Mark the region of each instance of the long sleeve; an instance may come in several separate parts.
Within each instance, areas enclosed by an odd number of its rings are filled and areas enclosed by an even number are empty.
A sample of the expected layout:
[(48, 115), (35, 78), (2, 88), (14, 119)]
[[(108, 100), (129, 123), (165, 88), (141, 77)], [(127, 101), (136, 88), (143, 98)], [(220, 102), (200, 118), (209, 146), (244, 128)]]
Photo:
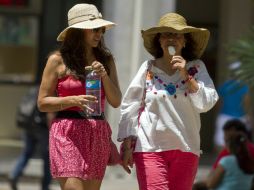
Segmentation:
[[(207, 71), (203, 62), (199, 60), (195, 60), (187, 63), (188, 72), (197, 80), (199, 87), (198, 91), (195, 93), (188, 93), (187, 85), (182, 82), (179, 72), (175, 72), (171, 77), (154, 65), (149, 70), (149, 76), (146, 81), (146, 76), (147, 62), (143, 63), (127, 90), (122, 101), (121, 108), (121, 114), (118, 133), (118, 140), (121, 141), (125, 138), (131, 136), (137, 137), (135, 152), (156, 152), (179, 149), (183, 151), (192, 152), (199, 156), (201, 151), (200, 148), (200, 140), (199, 131), (201, 126), (200, 117), (200, 113), (210, 110), (218, 99), (218, 96), (211, 79)], [(140, 115), (140, 122), (138, 127), (138, 117), (144, 91), (145, 81), (147, 85), (145, 102), (146, 106), (144, 110)], [(165, 86), (171, 86), (175, 88), (175, 92), (171, 94)]]
[(138, 115), (143, 95), (144, 92), (145, 78), (147, 67), (148, 60), (141, 65), (141, 66), (139, 70), (129, 86), (123, 98), (120, 109), (121, 114), (120, 118), (118, 134), (118, 141), (122, 141), (125, 138), (129, 136), (136, 136), (137, 132), (138, 124)]
[(199, 68), (199, 72), (195, 75), (195, 79), (197, 80), (199, 86), (199, 90), (195, 93), (191, 93), (190, 96), (190, 98), (193, 104), (194, 109), (199, 113), (206, 112), (210, 110), (215, 104), (219, 98), (219, 97), (215, 89), (213, 82), (210, 77), (204, 64), (201, 60), (197, 60), (195, 63)]

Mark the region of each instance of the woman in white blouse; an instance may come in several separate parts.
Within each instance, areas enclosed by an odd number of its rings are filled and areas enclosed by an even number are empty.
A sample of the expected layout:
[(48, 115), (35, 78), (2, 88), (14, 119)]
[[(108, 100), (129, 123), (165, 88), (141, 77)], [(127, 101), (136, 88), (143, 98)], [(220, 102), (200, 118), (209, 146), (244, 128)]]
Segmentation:
[(212, 108), (218, 99), (216, 90), (203, 62), (199, 59), (205, 50), (209, 37), (209, 32), (207, 29), (191, 27), (187, 25), (186, 21), (182, 16), (175, 13), (169, 13), (160, 18), (158, 25), (142, 32), (145, 48), (155, 59), (145, 61), (141, 66), (138, 72), (129, 86), (123, 99), (121, 107), (121, 115), (118, 134), (118, 140), (123, 142), (122, 146), (123, 156), (123, 167), (129, 173), (134, 161), (136, 168), (139, 185), (140, 190), (167, 190), (171, 189), (176, 190), (191, 190), (198, 166), (200, 151), (200, 137), (199, 133), (201, 125), (200, 118), (200, 113), (206, 112)]

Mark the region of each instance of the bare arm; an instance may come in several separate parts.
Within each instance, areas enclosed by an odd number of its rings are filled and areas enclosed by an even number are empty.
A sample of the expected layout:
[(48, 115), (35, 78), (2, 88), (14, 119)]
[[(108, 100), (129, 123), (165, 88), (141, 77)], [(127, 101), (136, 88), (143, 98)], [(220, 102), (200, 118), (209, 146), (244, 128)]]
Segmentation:
[(95, 101), (96, 99), (94, 96), (86, 95), (73, 96), (59, 97), (56, 96), (56, 90), (59, 74), (65, 70), (65, 66), (62, 61), (60, 54), (55, 53), (49, 57), (44, 70), (41, 83), (37, 102), (39, 110), (43, 112), (53, 112), (60, 111), (67, 108), (75, 106), (81, 107), (79, 108), (84, 109), (89, 109), (86, 105), (88, 101)]
[(55, 113), (53, 112), (49, 112), (46, 114), (47, 124), (47, 125), (49, 129), (51, 125), (53, 120), (55, 117)]
[(186, 60), (181, 56), (173, 56), (171, 63), (173, 65), (172, 68), (175, 69), (179, 70), (180, 74), (182, 78), (187, 84), (187, 86), (190, 92), (194, 93), (198, 91), (199, 87), (197, 81), (190, 76), (189, 76), (188, 72), (186, 68)]
[(188, 70), (183, 71), (182, 76), (182, 77), (186, 82), (188, 88), (191, 93), (193, 93), (197, 92), (199, 88), (198, 84), (196, 80), (190, 76), (189, 75), (187, 71)]
[(114, 107), (119, 107), (121, 102), (122, 95), (119, 84), (118, 79), (117, 72), (116, 68), (115, 63), (112, 59), (109, 65), (110, 67), (110, 75), (104, 75), (106, 76), (102, 78), (105, 89), (106, 97), (107, 95), (107, 100), (111, 106), (112, 105)]
[(220, 183), (224, 176), (225, 171), (223, 167), (219, 164), (215, 170), (210, 174), (212, 175), (209, 175), (209, 177), (206, 182), (207, 183), (207, 187), (209, 188), (213, 188), (217, 187)]
[[(107, 100), (111, 106), (115, 107), (115, 108), (120, 106), (122, 95), (120, 89), (118, 80), (116, 67), (113, 59), (111, 59), (111, 60), (109, 63), (110, 74), (103, 74), (102, 72), (102, 80), (104, 87)], [(98, 72), (102, 65), (101, 63), (96, 61), (96, 62), (93, 63), (92, 66), (95, 70), (95, 72), (98, 67)]]
[(133, 158), (133, 149), (131, 143), (132, 145), (132, 138), (130, 137), (126, 138), (125, 138), (122, 145), (121, 149), (122, 153), (122, 166), (126, 172), (130, 174), (131, 172), (131, 168), (133, 168), (133, 163), (134, 165)]

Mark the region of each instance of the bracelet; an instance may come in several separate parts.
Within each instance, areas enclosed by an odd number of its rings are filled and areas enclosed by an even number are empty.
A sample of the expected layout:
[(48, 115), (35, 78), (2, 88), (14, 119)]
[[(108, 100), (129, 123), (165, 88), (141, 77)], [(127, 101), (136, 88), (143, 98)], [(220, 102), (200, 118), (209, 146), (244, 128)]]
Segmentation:
[(188, 82), (194, 78), (190, 75), (188, 75), (188, 76), (184, 81), (185, 83)]
[(107, 74), (107, 72), (105, 70), (101, 76), (101, 78), (105, 77)]

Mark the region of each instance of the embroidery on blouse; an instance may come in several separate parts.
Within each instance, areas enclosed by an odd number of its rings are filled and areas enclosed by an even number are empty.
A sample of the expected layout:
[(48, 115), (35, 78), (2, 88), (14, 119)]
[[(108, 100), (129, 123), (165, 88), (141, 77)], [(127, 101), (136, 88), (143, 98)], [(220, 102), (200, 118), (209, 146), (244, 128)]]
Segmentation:
[[(174, 98), (177, 98), (176, 92), (177, 90), (178, 89), (184, 86), (186, 82), (185, 80), (181, 80), (180, 82), (176, 83), (169, 82), (168, 84), (163, 81), (159, 76), (154, 74), (153, 72), (149, 70), (147, 73), (146, 78), (146, 88), (152, 90), (153, 84), (153, 79), (157, 80), (164, 88), (169, 95), (174, 96)], [(188, 69), (188, 74), (196, 80), (194, 77), (198, 72), (198, 69), (199, 65), (194, 65)], [(189, 92), (187, 91), (183, 92), (186, 98)], [(154, 90), (154, 94), (157, 94), (156, 90), (155, 92)], [(165, 97), (165, 95), (162, 96)]]

